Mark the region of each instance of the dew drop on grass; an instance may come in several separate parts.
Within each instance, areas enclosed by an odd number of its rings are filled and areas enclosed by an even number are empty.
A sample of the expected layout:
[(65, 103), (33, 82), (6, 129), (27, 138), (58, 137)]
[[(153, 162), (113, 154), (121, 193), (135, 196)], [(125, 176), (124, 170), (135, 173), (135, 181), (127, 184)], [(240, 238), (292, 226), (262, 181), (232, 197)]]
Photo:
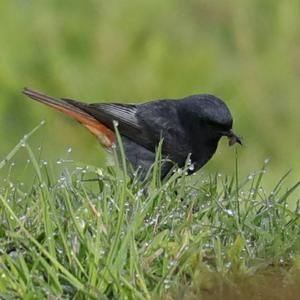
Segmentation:
[(79, 225), (81, 229), (84, 229), (86, 224), (84, 220), (80, 219), (79, 221)]
[(140, 198), (143, 194), (144, 193), (144, 189), (140, 189), (137, 193), (137, 198)]
[(67, 153), (71, 153), (72, 152), (72, 148), (70, 147), (67, 149)]
[(189, 167), (192, 163), (192, 162), (190, 158), (190, 156), (187, 160), (187, 164)]
[(41, 189), (46, 188), (46, 184), (44, 182), (40, 184), (40, 187)]
[(204, 244), (204, 247), (208, 249), (212, 249), (213, 247), (213, 243), (212, 242), (208, 242)]
[(96, 172), (97, 175), (101, 177), (103, 177), (103, 171), (101, 169), (97, 169)]
[(26, 147), (28, 136), (26, 135), (24, 135), (20, 142), (21, 147)]
[(55, 249), (57, 250), (58, 254), (63, 254), (64, 253), (63, 249), (59, 248)]
[(61, 175), (59, 179), (59, 183), (60, 181), (61, 183), (66, 181), (66, 177), (63, 175)]
[(62, 159), (58, 159), (56, 162), (56, 164), (59, 164), (57, 165), (62, 164), (63, 160)]
[(225, 212), (230, 216), (234, 216), (235, 214), (233, 210), (229, 209), (224, 209)]
[(22, 221), (26, 221), (27, 217), (28, 216), (24, 215), (18, 218), (20, 219), (18, 220)]
[(254, 177), (254, 175), (253, 174), (249, 174), (247, 178), (248, 181), (249, 179), (249, 181), (253, 179)]
[(40, 122), (40, 125), (44, 125), (46, 122), (47, 121), (43, 120)]
[(171, 260), (169, 263), (167, 268), (170, 269), (174, 267), (177, 263), (177, 261), (175, 260)]
[(165, 289), (169, 289), (171, 287), (171, 283), (172, 283), (170, 279), (166, 278), (164, 281), (164, 285)]
[(188, 169), (191, 171), (194, 171), (195, 167), (193, 163), (192, 162)]

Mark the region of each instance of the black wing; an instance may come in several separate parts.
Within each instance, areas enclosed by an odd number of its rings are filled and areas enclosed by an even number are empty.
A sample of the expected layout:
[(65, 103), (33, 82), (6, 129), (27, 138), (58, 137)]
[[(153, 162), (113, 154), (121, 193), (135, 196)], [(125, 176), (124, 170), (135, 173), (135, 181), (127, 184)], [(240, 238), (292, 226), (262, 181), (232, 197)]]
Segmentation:
[(63, 98), (63, 100), (77, 107), (86, 112), (105, 125), (110, 129), (114, 130), (114, 126), (113, 121), (117, 122), (120, 133), (131, 138), (142, 133), (142, 128), (136, 116), (137, 109), (136, 105), (125, 104), (111, 103), (88, 104), (76, 101), (71, 99), (67, 99)]
[(163, 147), (163, 154), (167, 154), (171, 159), (177, 162), (183, 163), (190, 151), (190, 144), (182, 127), (177, 112), (177, 100), (158, 100), (139, 105), (110, 103), (88, 104), (69, 99), (62, 99), (81, 109), (89, 114), (112, 130), (114, 130), (113, 120), (117, 121), (118, 125), (118, 129), (120, 133), (138, 144), (153, 152), (154, 152), (161, 138), (164, 138)]

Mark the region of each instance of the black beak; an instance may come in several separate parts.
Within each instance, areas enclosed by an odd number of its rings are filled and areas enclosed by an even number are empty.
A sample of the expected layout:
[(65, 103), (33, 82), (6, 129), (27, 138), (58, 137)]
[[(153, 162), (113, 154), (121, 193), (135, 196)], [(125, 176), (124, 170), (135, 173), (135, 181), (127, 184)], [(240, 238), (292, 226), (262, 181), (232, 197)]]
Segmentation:
[(229, 146), (231, 146), (235, 144), (236, 143), (240, 143), (238, 144), (243, 145), (243, 143), (240, 137), (235, 134), (232, 130), (231, 128), (231, 130), (224, 132), (222, 132), (222, 135), (227, 136), (229, 140)]

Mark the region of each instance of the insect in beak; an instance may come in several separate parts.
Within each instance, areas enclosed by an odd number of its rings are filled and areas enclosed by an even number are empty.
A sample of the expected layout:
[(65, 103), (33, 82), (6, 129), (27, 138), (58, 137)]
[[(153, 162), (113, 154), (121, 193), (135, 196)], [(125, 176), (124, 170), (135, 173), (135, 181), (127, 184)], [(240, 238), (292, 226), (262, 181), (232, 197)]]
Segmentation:
[(232, 129), (228, 130), (230, 131), (222, 132), (222, 135), (227, 136), (229, 140), (229, 146), (231, 146), (235, 144), (236, 143), (240, 143), (238, 144), (243, 145), (242, 139), (237, 135), (234, 133)]

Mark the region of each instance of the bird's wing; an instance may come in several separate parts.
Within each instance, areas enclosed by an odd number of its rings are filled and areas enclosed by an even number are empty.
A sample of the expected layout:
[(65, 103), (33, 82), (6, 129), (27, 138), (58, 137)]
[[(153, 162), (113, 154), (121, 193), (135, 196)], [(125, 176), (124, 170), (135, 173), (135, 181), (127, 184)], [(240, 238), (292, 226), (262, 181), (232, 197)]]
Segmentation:
[(108, 103), (103, 103), (87, 104), (70, 99), (62, 99), (65, 101), (81, 109), (112, 130), (114, 130), (114, 122), (115, 120), (119, 131), (122, 135), (126, 136), (131, 139), (135, 140), (139, 135), (141, 135), (143, 130), (142, 125), (137, 118), (137, 106), (130, 104)]
[(117, 121), (120, 134), (128, 138), (134, 142), (153, 152), (154, 152), (159, 143), (160, 139), (164, 139), (162, 152), (170, 155), (171, 159), (178, 161), (185, 160), (190, 146), (184, 131), (181, 127), (181, 123), (178, 118), (177, 109), (177, 100), (166, 100), (152, 101), (139, 105), (111, 103), (89, 104), (84, 104), (71, 100), (65, 100), (83, 110), (105, 125), (112, 130), (114, 130), (113, 120)]
[(137, 110), (136, 105), (125, 104), (111, 103), (102, 103), (88, 104), (76, 101), (77, 100), (67, 99), (63, 98), (63, 100), (81, 109), (89, 114), (99, 121), (104, 123), (107, 126), (112, 129), (114, 129), (113, 121), (116, 121), (120, 127), (126, 126), (127, 127), (131, 127), (136, 129), (140, 129), (140, 126), (136, 117), (136, 112)]

